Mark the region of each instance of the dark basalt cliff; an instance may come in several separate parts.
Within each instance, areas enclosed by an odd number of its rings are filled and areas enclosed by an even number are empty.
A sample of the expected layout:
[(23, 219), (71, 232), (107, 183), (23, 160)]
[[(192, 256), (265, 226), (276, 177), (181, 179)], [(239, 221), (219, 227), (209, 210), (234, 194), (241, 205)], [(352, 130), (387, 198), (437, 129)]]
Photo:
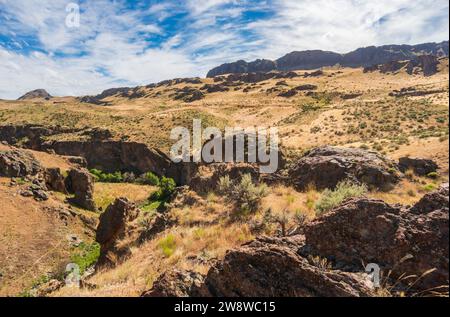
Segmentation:
[(387, 45), (378, 47), (372, 46), (358, 49), (346, 54), (341, 54), (333, 52), (317, 50), (297, 51), (288, 54), (274, 61), (266, 60), (257, 60), (249, 63), (242, 60), (232, 63), (224, 64), (209, 71), (207, 75), (209, 78), (225, 74), (235, 73), (266, 72), (276, 70), (285, 71), (314, 69), (339, 64), (346, 67), (366, 67), (374, 65), (383, 64), (393, 61), (409, 60), (417, 58), (420, 55), (434, 55), (438, 57), (445, 57), (449, 55), (449, 42), (445, 41), (440, 43), (428, 43), (416, 45)]

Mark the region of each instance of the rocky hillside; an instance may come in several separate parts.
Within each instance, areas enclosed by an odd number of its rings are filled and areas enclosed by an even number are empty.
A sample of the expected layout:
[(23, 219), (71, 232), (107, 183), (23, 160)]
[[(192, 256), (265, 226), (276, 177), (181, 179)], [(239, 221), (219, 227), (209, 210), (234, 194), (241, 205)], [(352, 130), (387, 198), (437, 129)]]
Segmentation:
[(440, 43), (430, 43), (415, 45), (389, 45), (377, 47), (373, 46), (358, 49), (349, 53), (343, 54), (318, 50), (298, 51), (290, 53), (274, 61), (266, 60), (259, 60), (248, 63), (242, 60), (234, 63), (227, 63), (215, 68), (208, 72), (207, 77), (214, 77), (220, 75), (234, 73), (265, 72), (275, 70), (285, 71), (314, 69), (327, 66), (333, 66), (337, 64), (347, 67), (366, 67), (374, 65), (382, 64), (393, 61), (409, 60), (414, 59), (419, 55), (434, 55), (438, 57), (449, 56), (449, 42), (445, 41)]
[(36, 99), (40, 98), (41, 99), (45, 99), (47, 100), (53, 97), (44, 89), (38, 89), (29, 92), (17, 99), (19, 100), (23, 100)]

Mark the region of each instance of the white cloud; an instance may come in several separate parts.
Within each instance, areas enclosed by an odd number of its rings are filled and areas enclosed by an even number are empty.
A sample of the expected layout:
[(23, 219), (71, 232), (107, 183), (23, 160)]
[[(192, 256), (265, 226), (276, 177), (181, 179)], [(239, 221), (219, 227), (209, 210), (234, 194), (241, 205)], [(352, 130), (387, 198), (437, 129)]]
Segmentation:
[[(124, 0), (102, 0), (90, 1), (80, 0), (82, 12), (80, 29), (70, 29), (65, 26), (67, 0), (0, 0), (0, 34), (11, 39), (8, 45), (0, 43), (0, 98), (16, 98), (27, 91), (38, 88), (45, 88), (53, 95), (81, 95), (97, 93), (104, 89), (124, 85), (141, 85), (175, 77), (204, 75), (209, 69), (222, 63), (241, 59), (270, 58), (275, 59), (293, 50), (318, 49), (346, 52), (362, 46), (398, 43), (416, 43), (448, 39), (448, 0), (423, 0), (419, 1), (399, 0), (272, 0), (260, 1), (238, 0), (207, 0), (165, 1), (148, 3), (140, 2), (138, 10), (127, 10)], [(244, 13), (251, 10), (267, 12), (266, 18), (257, 18), (250, 22), (244, 19)], [(184, 15), (167, 24), (169, 18), (180, 13)], [(36, 50), (36, 39), (41, 47)], [(153, 42), (156, 35), (158, 42)]]

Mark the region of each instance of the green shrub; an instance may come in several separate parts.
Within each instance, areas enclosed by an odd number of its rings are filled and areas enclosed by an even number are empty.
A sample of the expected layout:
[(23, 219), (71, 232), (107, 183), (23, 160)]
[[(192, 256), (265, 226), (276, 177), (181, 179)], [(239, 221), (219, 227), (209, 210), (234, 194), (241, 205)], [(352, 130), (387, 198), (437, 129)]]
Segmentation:
[(94, 177), (96, 181), (100, 182), (109, 183), (119, 183), (123, 182), (123, 177), (122, 172), (118, 171), (114, 173), (104, 173), (104, 172), (97, 169), (91, 169), (90, 172)]
[(320, 198), (315, 205), (316, 212), (319, 216), (329, 211), (338, 206), (347, 199), (355, 197), (360, 197), (367, 193), (367, 187), (364, 185), (360, 185), (354, 184), (349, 181), (345, 181), (338, 184), (335, 190), (325, 190)]
[(173, 234), (169, 234), (164, 238), (159, 241), (158, 245), (161, 249), (166, 258), (173, 256), (172, 255), (175, 253), (177, 245), (176, 244), (175, 237)]
[(434, 184), (428, 184), (424, 186), (423, 189), (426, 192), (431, 192), (437, 189), (437, 186)]
[(71, 262), (78, 265), (80, 269), (80, 274), (82, 274), (90, 267), (94, 265), (97, 261), (100, 255), (100, 244), (96, 243), (91, 244), (81, 243), (75, 250), (71, 257)]
[(139, 182), (146, 185), (157, 186), (159, 186), (160, 182), (160, 180), (158, 176), (151, 172), (148, 172), (146, 173), (140, 177)]
[(152, 195), (150, 199), (153, 201), (165, 201), (169, 199), (170, 197), (174, 192), (176, 188), (176, 184), (174, 180), (172, 178), (168, 178), (164, 176), (163, 176), (159, 182), (159, 190), (152, 194)]
[(437, 172), (432, 172), (428, 174), (427, 175), (428, 178), (437, 179), (439, 176)]
[(262, 199), (267, 195), (267, 187), (265, 184), (259, 185), (255, 185), (250, 174), (247, 174), (242, 177), (241, 181), (236, 183), (231, 181), (228, 176), (222, 177), (219, 181), (219, 185), (218, 183), (219, 190), (225, 197), (228, 202), (233, 204), (236, 210), (238, 210), (244, 214), (256, 212), (259, 208), (261, 204)]

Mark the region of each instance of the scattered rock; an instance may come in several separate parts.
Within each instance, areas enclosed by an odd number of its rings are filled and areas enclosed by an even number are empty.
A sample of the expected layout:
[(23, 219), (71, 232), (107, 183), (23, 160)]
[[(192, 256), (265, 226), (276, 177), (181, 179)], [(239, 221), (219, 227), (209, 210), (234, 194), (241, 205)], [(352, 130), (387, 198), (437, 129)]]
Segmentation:
[(295, 90), (300, 91), (307, 91), (316, 90), (319, 88), (315, 85), (309, 84), (306, 84), (302, 85), (295, 87)]
[(151, 290), (145, 292), (140, 296), (145, 297), (205, 297), (210, 295), (203, 285), (204, 280), (204, 276), (198, 273), (191, 271), (172, 270), (163, 274), (155, 281)]
[(205, 90), (209, 93), (221, 92), (225, 92), (229, 91), (229, 88), (224, 85), (219, 84), (215, 85), (205, 84), (201, 89), (201, 90)]
[(290, 98), (296, 95), (297, 95), (297, 91), (295, 89), (291, 89), (291, 90), (286, 91), (279, 94), (278, 96), (281, 97)]
[(177, 89), (176, 93), (173, 96), (174, 100), (182, 100), (187, 103), (190, 103), (204, 98), (204, 93), (199, 90), (195, 88), (189, 87), (188, 86), (181, 89)]
[(429, 159), (419, 158), (403, 157), (399, 159), (399, 167), (402, 172), (406, 172), (408, 170), (413, 170), (416, 175), (421, 176), (426, 176), (431, 173), (433, 172), (437, 172), (438, 168), (438, 166), (433, 160)]
[(69, 201), (83, 208), (91, 211), (95, 211), (96, 209), (95, 203), (93, 198), (94, 186), (94, 180), (91, 174), (87, 170), (83, 169), (73, 169), (69, 171), (68, 176), (65, 181), (65, 185), (68, 192), (74, 194), (74, 198)]
[(15, 149), (8, 151), (0, 151), (0, 176), (9, 177), (20, 177), (33, 176), (37, 174), (43, 170), (40, 164), (33, 155), (21, 150)]
[(350, 93), (346, 94), (342, 94), (340, 97), (344, 100), (348, 100), (357, 98), (363, 95), (362, 93)]
[(310, 73), (307, 72), (302, 76), (306, 78), (311, 77), (319, 77), (324, 75), (324, 72), (322, 70), (318, 70)]
[(375, 152), (366, 151), (361, 149), (339, 148), (326, 146), (317, 148), (306, 153), (288, 172), (291, 179), (295, 187), (300, 190), (304, 190), (311, 184), (315, 185), (317, 189), (335, 188), (338, 183), (345, 180), (350, 180), (356, 183), (360, 183), (380, 189), (385, 189), (399, 181), (401, 174), (395, 163)]

